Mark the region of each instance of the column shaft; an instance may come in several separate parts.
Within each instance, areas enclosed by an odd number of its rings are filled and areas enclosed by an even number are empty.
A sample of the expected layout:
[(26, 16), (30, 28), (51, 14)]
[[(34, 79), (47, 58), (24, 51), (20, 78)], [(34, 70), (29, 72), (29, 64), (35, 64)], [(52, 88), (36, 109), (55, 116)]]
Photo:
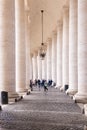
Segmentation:
[(47, 68), (46, 63), (47, 59), (46, 56), (44, 60), (42, 60), (42, 79), (45, 79), (46, 81), (46, 76)]
[(33, 54), (30, 53), (30, 78), (32, 81), (33, 77), (33, 65), (32, 60)]
[(77, 64), (77, 41), (78, 43), (77, 38), (77, 0), (70, 0), (70, 11), (69, 15), (70, 13), (69, 18), (69, 89), (67, 91), (68, 94), (73, 95), (77, 92), (78, 88), (78, 79)]
[(32, 61), (33, 65), (33, 80), (37, 79), (38, 77), (37, 64), (37, 53), (36, 51), (33, 55)]
[(15, 5), (14, 0), (0, 0), (0, 91), (7, 91), (9, 96), (9, 97), (13, 97), (16, 91), (15, 86)]
[(52, 78), (53, 82), (55, 82), (56, 84), (57, 76), (57, 36), (56, 32), (53, 32), (52, 41)]
[(39, 56), (39, 50), (38, 52), (37, 60), (38, 72), (38, 79), (40, 79), (41, 81), (42, 77), (42, 61)]
[(16, 86), (17, 92), (22, 92), (26, 91), (26, 54), (25, 49), (26, 51), (25, 46), (25, 19), (24, 4), (24, 0), (15, 0), (15, 17), (16, 23), (15, 21), (16, 33)]
[(52, 40), (50, 39), (48, 39), (47, 44), (47, 80), (51, 80), (52, 78), (52, 60), (51, 62), (52, 54)]
[(78, 0), (78, 92), (74, 97), (74, 99), (78, 102), (87, 102), (87, 12), (86, 14), (87, 10), (87, 0), (83, 0), (82, 2), (82, 0)]
[(62, 90), (64, 90), (65, 85), (68, 85), (69, 83), (69, 11), (68, 7), (64, 7), (63, 10), (63, 47), (62, 54), (63, 52), (62, 57), (62, 61), (63, 65), (62, 63), (63, 67), (62, 65), (63, 69), (62, 73), (63, 79), (62, 77), (63, 81), (63, 85), (61, 89)]
[(57, 86), (55, 87), (60, 87), (58, 88), (62, 87), (62, 37), (63, 33), (62, 35), (63, 31), (63, 26), (61, 21), (59, 21), (58, 24), (57, 37)]
[(28, 11), (27, 10), (25, 14), (26, 26), (25, 30), (26, 28), (25, 32), (26, 31), (25, 33), (26, 43), (26, 89), (29, 89), (30, 79), (30, 25), (28, 24), (30, 24), (28, 19), (29, 17)]

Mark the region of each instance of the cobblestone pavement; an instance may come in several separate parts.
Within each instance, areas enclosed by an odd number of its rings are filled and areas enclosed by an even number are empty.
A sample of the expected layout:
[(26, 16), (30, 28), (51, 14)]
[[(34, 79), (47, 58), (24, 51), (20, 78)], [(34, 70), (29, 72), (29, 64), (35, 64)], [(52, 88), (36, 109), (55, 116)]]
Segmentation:
[(10, 104), (2, 108), (4, 109), (0, 112), (0, 130), (84, 130), (84, 125), (87, 125), (87, 117), (81, 114), (81, 111), (79, 107), (74, 102), (70, 97), (63, 92), (61, 92), (57, 89), (51, 88), (50, 87), (47, 93), (44, 93), (43, 89), (42, 88), (40, 92), (37, 88), (34, 88), (34, 90), (30, 95), (26, 95), (22, 100), (16, 103)]

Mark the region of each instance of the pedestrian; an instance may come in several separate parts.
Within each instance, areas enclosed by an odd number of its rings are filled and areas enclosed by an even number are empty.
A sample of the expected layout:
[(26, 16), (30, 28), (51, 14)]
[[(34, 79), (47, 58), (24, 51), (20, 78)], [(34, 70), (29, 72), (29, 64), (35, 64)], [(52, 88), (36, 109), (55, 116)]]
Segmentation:
[(38, 78), (37, 82), (39, 89), (40, 92), (40, 85), (41, 83), (39, 79)]
[(48, 91), (47, 85), (47, 81), (45, 79), (44, 86), (44, 90), (45, 92)]
[(32, 92), (33, 90), (33, 82), (34, 81), (30, 80), (30, 86)]

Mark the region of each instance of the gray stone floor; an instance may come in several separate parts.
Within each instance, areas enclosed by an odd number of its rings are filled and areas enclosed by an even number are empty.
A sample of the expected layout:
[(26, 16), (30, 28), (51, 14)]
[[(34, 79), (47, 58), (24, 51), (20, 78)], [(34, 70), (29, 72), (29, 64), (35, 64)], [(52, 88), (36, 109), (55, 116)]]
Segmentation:
[(84, 126), (87, 125), (87, 117), (81, 114), (81, 111), (79, 107), (74, 102), (70, 97), (63, 92), (61, 92), (57, 89), (51, 88), (50, 87), (47, 93), (44, 93), (44, 92), (42, 88), (40, 92), (38, 89), (39, 88), (34, 88), (34, 90), (30, 95), (26, 95), (23, 100), (20, 101), (16, 103), (10, 104), (4, 107), (3, 106), (3, 111), (0, 112), (0, 130), (84, 130)]

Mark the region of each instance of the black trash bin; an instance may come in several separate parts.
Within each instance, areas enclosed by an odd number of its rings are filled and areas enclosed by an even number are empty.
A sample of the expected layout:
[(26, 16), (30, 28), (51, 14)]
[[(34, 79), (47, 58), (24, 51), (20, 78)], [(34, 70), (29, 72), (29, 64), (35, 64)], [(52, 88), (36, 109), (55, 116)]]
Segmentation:
[(1, 103), (4, 104), (8, 104), (8, 92), (4, 91), (1, 91)]
[(70, 87), (67, 85), (65, 85), (64, 89), (65, 87), (65, 91)]

